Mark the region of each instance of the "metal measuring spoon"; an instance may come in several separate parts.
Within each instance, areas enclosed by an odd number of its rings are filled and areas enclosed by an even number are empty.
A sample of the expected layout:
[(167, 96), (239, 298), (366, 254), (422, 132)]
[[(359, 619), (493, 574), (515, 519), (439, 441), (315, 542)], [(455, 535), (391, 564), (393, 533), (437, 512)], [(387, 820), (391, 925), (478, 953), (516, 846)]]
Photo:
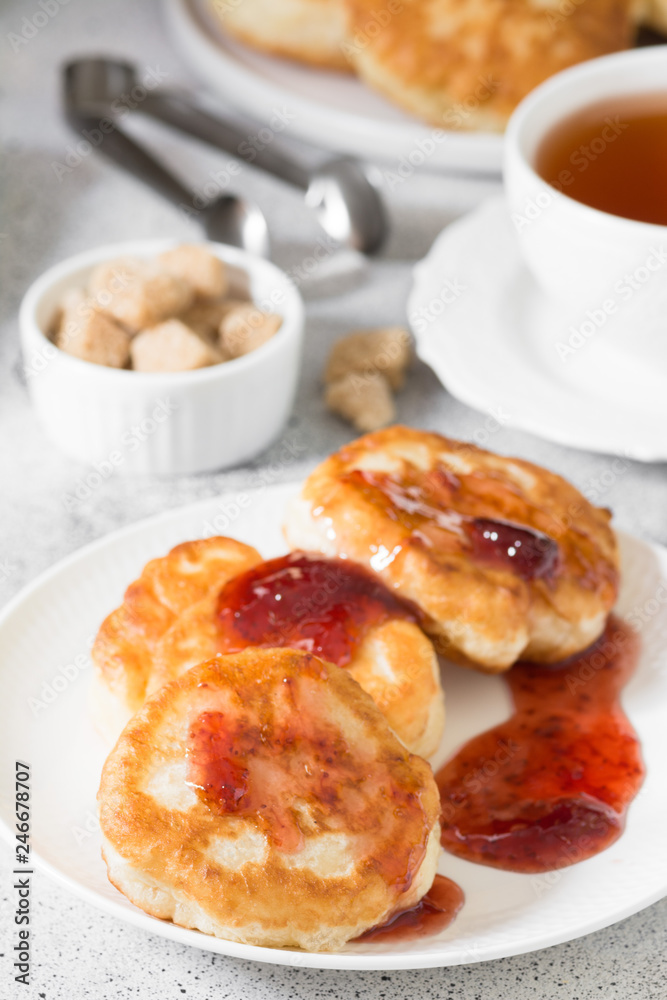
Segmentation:
[[(252, 164), (305, 191), (305, 203), (314, 210), (321, 225), (337, 242), (364, 253), (376, 252), (384, 242), (388, 231), (386, 212), (378, 191), (359, 161), (344, 157), (331, 159), (315, 170), (307, 170), (281, 149), (275, 141), (261, 149), (254, 148)], [(138, 106), (139, 110), (211, 144), (243, 160), (240, 148), (259, 126), (249, 121), (247, 129), (210, 115), (181, 93), (148, 91), (140, 82), (132, 65), (119, 60), (100, 58), (74, 60), (65, 68), (70, 100), (80, 114), (113, 117), (114, 109), (138, 86), (144, 91)]]
[[(256, 255), (268, 257), (270, 248), (267, 223), (263, 214), (257, 205), (237, 195), (225, 195), (200, 208), (194, 208), (198, 201), (195, 195), (143, 147), (116, 126), (105, 134), (98, 148), (112, 160), (172, 202), (190, 217), (200, 221), (208, 237), (213, 241), (240, 247)], [(67, 69), (65, 75), (65, 106), (68, 120), (77, 130), (98, 128), (100, 119), (99, 115), (81, 113), (76, 94), (76, 82)]]

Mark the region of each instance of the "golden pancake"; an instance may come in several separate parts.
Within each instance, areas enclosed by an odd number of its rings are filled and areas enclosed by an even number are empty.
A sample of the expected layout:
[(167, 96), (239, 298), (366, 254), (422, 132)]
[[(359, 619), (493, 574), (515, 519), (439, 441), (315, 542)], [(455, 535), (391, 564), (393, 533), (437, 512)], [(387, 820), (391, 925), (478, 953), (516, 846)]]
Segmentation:
[[(306, 629), (328, 618), (319, 598), (333, 592), (333, 600), (344, 600), (335, 613), (354, 617), (354, 594), (345, 605), (345, 589), (354, 578), (353, 567), (338, 559), (334, 563), (302, 557), (322, 574), (314, 591), (317, 602), (304, 602), (308, 588), (283, 626), (287, 634), (277, 634), (275, 628), (266, 636), (258, 635), (246, 642), (225, 634), (219, 614), (225, 591), (285, 560), (262, 563), (257, 551), (227, 538), (213, 538), (179, 546), (161, 560), (153, 560), (128, 590), (124, 604), (104, 621), (92, 652), (95, 665), (94, 712), (97, 726), (111, 743), (148, 695), (190, 668), (220, 652), (238, 651), (248, 645), (291, 645), (313, 648), (299, 631), (304, 621)], [(444, 728), (444, 701), (437, 658), (432, 644), (417, 625), (414, 613), (405, 613), (397, 599), (385, 592), (391, 606), (366, 622), (344, 664), (365, 690), (371, 694), (408, 750), (430, 757), (439, 746)], [(380, 590), (380, 600), (386, 589), (360, 568), (361, 590)]]
[(594, 507), (563, 478), (528, 462), (502, 456), (428, 432), (397, 426), (360, 437), (323, 462), (308, 478), (300, 496), (289, 508), (284, 532), (290, 545), (319, 551), (327, 555), (342, 554), (375, 570), (388, 586), (423, 609), (423, 626), (435, 639), (439, 652), (487, 671), (503, 671), (520, 658), (552, 663), (580, 651), (600, 636), (618, 591), (618, 554), (609, 511)]
[(157, 642), (181, 614), (212, 591), (216, 592), (226, 581), (261, 561), (261, 557), (255, 549), (229, 538), (214, 537), (185, 543), (175, 547), (164, 557), (152, 560), (144, 568), (139, 578), (128, 587), (122, 604), (107, 617), (100, 628), (92, 650), (94, 673), (92, 696), (92, 710), (97, 727), (103, 735), (113, 742), (132, 715), (144, 703), (152, 669), (152, 660)]
[(244, 43), (264, 51), (325, 68), (349, 70), (349, 63), (343, 52), (346, 19), (345, 0), (211, 0), (211, 9), (226, 31)]
[(518, 102), (541, 82), (568, 66), (631, 46), (635, 32), (635, 0), (579, 0), (565, 6), (562, 0), (403, 0), (399, 5), (381, 0), (348, 0), (349, 23), (346, 53), (362, 80), (407, 110), (440, 128), (501, 130)]
[(410, 754), (394, 736), (381, 712), (348, 672), (301, 651), (285, 649), (249, 649), (242, 653), (217, 656), (160, 689), (130, 721), (104, 765), (98, 798), (103, 850), (111, 882), (149, 914), (228, 939), (255, 945), (324, 951), (338, 949), (348, 940), (418, 902), (432, 885), (439, 854), (439, 794), (429, 765)]
[(645, 24), (652, 29), (667, 36), (667, 0), (644, 0), (639, 8), (640, 14), (639, 19), (640, 23)]

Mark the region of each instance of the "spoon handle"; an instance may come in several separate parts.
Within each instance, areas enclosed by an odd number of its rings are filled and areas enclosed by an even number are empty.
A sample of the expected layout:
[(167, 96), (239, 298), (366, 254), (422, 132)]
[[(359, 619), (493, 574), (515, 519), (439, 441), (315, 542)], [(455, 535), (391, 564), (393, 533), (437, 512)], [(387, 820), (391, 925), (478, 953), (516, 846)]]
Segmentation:
[(252, 143), (256, 126), (252, 125), (247, 131), (243, 127), (220, 119), (199, 108), (184, 96), (173, 92), (167, 94), (149, 93), (140, 110), (167, 123), (232, 155), (276, 176), (290, 184), (305, 191), (308, 187), (311, 179), (310, 172), (280, 150), (274, 145)]
[[(116, 125), (113, 131), (106, 133), (98, 148), (113, 161), (180, 208), (185, 209), (192, 204), (192, 193), (150, 153)], [(77, 129), (95, 127), (98, 123), (97, 119), (81, 116), (70, 116), (70, 121)]]

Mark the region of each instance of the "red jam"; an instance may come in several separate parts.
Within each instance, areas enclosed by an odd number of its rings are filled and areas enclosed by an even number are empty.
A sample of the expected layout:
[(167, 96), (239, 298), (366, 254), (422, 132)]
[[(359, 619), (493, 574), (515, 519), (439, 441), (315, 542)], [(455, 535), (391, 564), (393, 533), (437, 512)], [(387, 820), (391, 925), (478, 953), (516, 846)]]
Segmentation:
[(464, 904), (465, 898), (462, 890), (455, 882), (443, 876), (436, 875), (431, 889), (413, 908), (401, 911), (384, 924), (371, 928), (354, 940), (360, 942), (375, 940), (386, 942), (408, 941), (435, 934), (443, 930), (451, 924)]
[(610, 846), (623, 832), (627, 808), (641, 786), (644, 772), (638, 740), (620, 705), (619, 694), (636, 667), (640, 639), (623, 621), (611, 615), (603, 637), (585, 653), (555, 666), (518, 663), (505, 676), (516, 708), (511, 719), (468, 741), (436, 775), (442, 802), (442, 845), (450, 852), (467, 860), (517, 872), (535, 873), (561, 868), (590, 857)]
[(556, 542), (546, 536), (528, 529), (486, 518), (475, 518), (466, 525), (466, 533), (471, 544), (473, 556), (477, 561), (496, 565), (502, 568), (510, 568), (523, 579), (529, 581), (537, 578), (553, 576), (557, 566), (558, 556), (558, 547)]
[(397, 597), (373, 574), (361, 566), (347, 560), (325, 558), (318, 555), (297, 552), (261, 564), (229, 581), (221, 591), (218, 604), (218, 622), (222, 637), (221, 652), (238, 652), (249, 646), (294, 648), (304, 650), (341, 666), (347, 665), (369, 629), (389, 619), (417, 620), (417, 615), (408, 604)]
[(258, 818), (260, 826), (274, 845), (286, 852), (298, 851), (304, 843), (298, 817), (289, 804), (297, 798), (306, 800), (316, 796), (318, 802), (333, 807), (353, 763), (348, 749), (340, 737), (324, 723), (316, 734), (304, 723), (302, 732), (289, 725), (274, 725), (210, 710), (198, 716), (191, 727), (188, 754), (188, 782), (208, 807), (219, 814)]
[(338, 723), (330, 720), (326, 665), (313, 657), (306, 657), (267, 693), (256, 677), (236, 689), (233, 709), (207, 710), (198, 714), (191, 723), (187, 751), (187, 781), (208, 808), (219, 815), (251, 819), (277, 850), (289, 854), (302, 850), (308, 832), (340, 832), (355, 838), (359, 852), (398, 895), (408, 890), (424, 858), (431, 826), (422, 803), (423, 786), (421, 777), (389, 755), (377, 758), (373, 746), (356, 745), (353, 751), (342, 736)]
[(413, 537), (443, 553), (465, 550), (479, 563), (510, 570), (526, 581), (540, 578), (551, 579), (558, 569), (559, 545), (545, 533), (535, 528), (503, 519), (476, 516), (468, 511), (485, 509), (484, 497), (469, 485), (474, 476), (467, 476), (465, 482), (441, 467), (405, 480), (399, 480), (390, 474), (355, 470), (345, 477), (357, 486), (371, 502), (381, 505), (386, 514), (411, 531)]

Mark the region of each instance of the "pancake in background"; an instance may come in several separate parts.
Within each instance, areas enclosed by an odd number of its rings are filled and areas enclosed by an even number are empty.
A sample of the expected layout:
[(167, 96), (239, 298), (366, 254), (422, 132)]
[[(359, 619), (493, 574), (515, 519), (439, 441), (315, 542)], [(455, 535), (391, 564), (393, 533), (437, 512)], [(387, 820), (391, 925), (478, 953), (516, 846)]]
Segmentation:
[[(402, 0), (393, 14), (384, 0), (348, 0), (350, 41), (345, 50), (360, 78), (403, 108), (438, 127), (446, 129), (501, 131), (518, 102), (540, 83), (560, 70), (585, 60), (631, 47), (635, 33), (636, 0), (579, 0), (564, 7), (563, 0)], [(370, 30), (379, 19), (384, 26), (379, 30)]]
[(211, 9), (220, 20), (225, 30), (244, 43), (261, 50), (324, 68), (349, 70), (349, 64), (342, 47), (345, 39), (345, 0), (238, 0), (222, 3), (211, 0)]
[(642, 4), (640, 8), (641, 14), (641, 22), (651, 29), (664, 35), (667, 35), (667, 0), (643, 0)]

